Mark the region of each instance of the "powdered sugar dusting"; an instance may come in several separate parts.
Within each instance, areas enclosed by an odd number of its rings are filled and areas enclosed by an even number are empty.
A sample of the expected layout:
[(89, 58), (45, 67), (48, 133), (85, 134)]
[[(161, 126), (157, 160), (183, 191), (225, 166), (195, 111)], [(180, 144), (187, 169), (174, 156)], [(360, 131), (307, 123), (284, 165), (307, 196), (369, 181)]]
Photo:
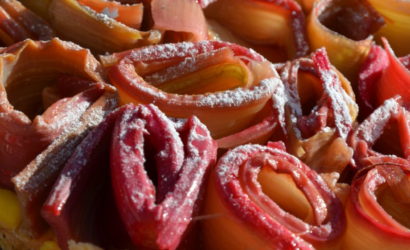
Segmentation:
[(192, 57), (198, 54), (206, 53), (210, 53), (214, 48), (213, 44), (209, 41), (202, 41), (198, 43), (185, 42), (174, 44), (166, 44), (151, 46), (146, 47), (141, 49), (135, 50), (131, 52), (130, 59), (134, 61), (142, 61), (159, 60), (163, 60), (172, 58), (185, 57), (189, 56)]
[(382, 133), (384, 129), (391, 117), (399, 112), (400, 106), (396, 98), (392, 98), (385, 101), (382, 106), (378, 108), (364, 121), (362, 123), (358, 128), (356, 132), (356, 136), (366, 141), (367, 143), (372, 144), (377, 140)]
[(313, 56), (313, 60), (317, 69), (321, 79), (323, 82), (323, 86), (325, 93), (329, 96), (333, 112), (336, 128), (338, 132), (343, 139), (347, 139), (346, 138), (351, 128), (353, 121), (350, 112), (349, 108), (348, 103), (355, 103), (352, 101), (348, 101), (349, 97), (345, 92), (342, 87), (338, 76), (334, 70), (331, 67), (324, 49), (319, 49)]
[(231, 107), (240, 106), (244, 104), (256, 101), (264, 97), (268, 97), (272, 96), (274, 92), (276, 87), (281, 83), (280, 79), (274, 77), (262, 80), (259, 84), (250, 89), (237, 88), (232, 90), (228, 90), (220, 92), (205, 95), (199, 99), (197, 105), (200, 107)]

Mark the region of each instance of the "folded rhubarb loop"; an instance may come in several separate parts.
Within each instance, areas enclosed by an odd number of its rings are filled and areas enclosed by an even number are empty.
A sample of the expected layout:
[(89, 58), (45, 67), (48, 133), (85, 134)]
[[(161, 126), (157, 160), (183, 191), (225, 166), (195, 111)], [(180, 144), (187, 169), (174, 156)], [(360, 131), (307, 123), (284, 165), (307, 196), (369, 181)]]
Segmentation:
[(345, 211), (347, 219), (347, 228), (344, 243), (344, 249), (408, 249), (410, 246), (410, 177), (410, 165), (408, 161), (392, 156), (387, 156), (377, 157), (373, 156), (368, 158), (370, 165), (368, 171), (361, 176), (353, 180)]
[(87, 242), (92, 243), (98, 246), (102, 246), (106, 249), (129, 249), (127, 234), (119, 216), (115, 203), (110, 181), (109, 161), (111, 136), (115, 121), (125, 111), (121, 109), (110, 113), (96, 128), (89, 132), (85, 138), (81, 141), (58, 174), (49, 194), (46, 194), (46, 200), (42, 206), (41, 213), (54, 232), (61, 249), (68, 249), (68, 242)]
[(377, 11), (381, 14), (385, 20), (385, 25), (375, 34), (379, 37), (385, 37), (389, 40), (392, 47), (395, 52), (400, 56), (404, 56), (410, 53), (410, 49), (408, 45), (410, 42), (410, 2), (408, 1), (395, 0), (391, 1), (375, 0), (368, 0), (369, 4)]
[[(81, 116), (99, 96), (101, 96), (108, 87), (101, 83), (96, 83), (102, 81), (100, 64), (88, 51), (74, 44), (56, 39), (46, 42), (35, 42), (31, 40), (24, 41), (2, 50), (0, 57), (0, 136), (1, 140), (0, 147), (0, 185), (8, 187), (12, 186), (10, 179), (29, 163), (32, 159), (57, 137), (65, 131), (67, 126), (77, 121)], [(82, 87), (74, 84), (76, 91), (68, 92), (59, 90), (72, 89), (66, 84), (62, 86), (58, 82), (62, 74), (78, 77), (87, 81), (95, 82), (92, 86), (88, 84)]]
[(410, 84), (410, 72), (409, 57), (397, 58), (386, 39), (382, 38), (384, 49), (376, 45), (373, 45), (369, 54), (360, 69), (358, 87), (364, 113), (368, 115), (376, 108), (381, 105), (384, 101), (397, 95), (401, 96), (401, 101), (405, 107), (410, 107), (410, 92), (409, 88)]
[(226, 153), (218, 162), (210, 177), (204, 211), (203, 230), (206, 249), (338, 249), (340, 245), (345, 226), (345, 219), (342, 205), (336, 196), (317, 173), (295, 157), (289, 154), (277, 143), (271, 143), (266, 146), (250, 144), (238, 147)]
[(355, 150), (354, 159), (354, 165), (357, 169), (361, 169), (367, 166), (366, 158), (373, 156), (393, 155), (397, 158), (400, 158), (408, 160), (410, 159), (410, 113), (400, 104), (402, 103), (400, 97), (396, 97), (387, 100), (357, 127), (352, 133), (349, 138), (349, 145)]
[(384, 23), (383, 19), (366, 1), (354, 0), (342, 1), (344, 0), (321, 0), (316, 3), (309, 16), (307, 22), (307, 32), (312, 49), (317, 49), (322, 47), (326, 47), (331, 61), (348, 79), (354, 83), (354, 89), (356, 84), (359, 68), (369, 51), (373, 41), (373, 35)]
[[(67, 250), (67, 241), (71, 240), (92, 243), (105, 249), (117, 247), (129, 236), (135, 246), (153, 249), (175, 249), (187, 232), (187, 228), (192, 225), (192, 217), (198, 213), (200, 196), (208, 169), (215, 160), (216, 154), (216, 146), (205, 126), (193, 117), (180, 124), (174, 123), (153, 105), (141, 106), (126, 105), (110, 114), (106, 118), (98, 127), (90, 132), (76, 149), (59, 176), (42, 210), (43, 215), (56, 233), (60, 247)], [(112, 234), (119, 230), (118, 236)], [(124, 231), (124, 235), (119, 234)], [(115, 225), (118, 229), (114, 230)]]
[(26, 39), (30, 38), (36, 40), (47, 40), (51, 39), (54, 35), (54, 33), (50, 26), (41, 18), (28, 9), (17, 0), (9, 0), (7, 1), (0, 1), (0, 45), (4, 46), (5, 45), (7, 46)]
[(18, 229), (20, 233), (31, 237), (36, 238), (43, 234), (49, 227), (40, 214), (41, 208), (50, 192), (52, 187), (65, 163), (72, 154), (77, 146), (87, 134), (90, 130), (99, 124), (107, 114), (117, 107), (117, 96), (114, 90), (107, 89), (81, 116), (78, 120), (68, 128), (64, 134), (58, 137), (42, 152), (21, 171), (12, 180), (22, 211), (23, 217)]
[(285, 87), (283, 91), (284, 100), (281, 100), (284, 105), (274, 105), (282, 109), (278, 112), (283, 115), (281, 126), (286, 131), (287, 139), (286, 143), (289, 151), (301, 159), (308, 165), (320, 173), (327, 172), (336, 172), (341, 173), (344, 168), (350, 161), (353, 153), (346, 143), (346, 139), (358, 112), (354, 99), (354, 94), (348, 80), (331, 65), (324, 49), (320, 49), (313, 53), (311, 58), (303, 58), (286, 63), (279, 71)]
[(185, 118), (195, 115), (208, 127), (213, 137), (218, 139), (241, 131), (260, 122), (259, 118), (269, 114), (272, 110), (272, 97), (277, 87), (282, 84), (272, 64), (256, 53), (241, 46), (217, 41), (205, 41), (197, 43), (181, 43), (152, 46), (111, 55), (101, 57), (104, 66), (108, 67), (108, 75), (111, 83), (115, 85), (119, 92), (121, 103), (154, 103), (165, 113), (170, 117)]
[[(280, 51), (287, 51), (282, 61), (306, 55), (309, 49), (305, 28), (305, 16), (299, 4), (293, 0), (280, 1), (254, 0), (219, 0), (207, 6), (205, 13), (208, 19), (228, 28), (228, 31), (220, 29), (213, 29), (215, 38), (224, 39), (230, 42), (237, 42), (239, 39), (228, 39), (231, 37), (237, 37), (245, 42), (240, 44), (244, 46), (251, 47), (263, 55), (268, 59), (279, 59), (276, 54)], [(228, 37), (226, 33), (232, 34)]]

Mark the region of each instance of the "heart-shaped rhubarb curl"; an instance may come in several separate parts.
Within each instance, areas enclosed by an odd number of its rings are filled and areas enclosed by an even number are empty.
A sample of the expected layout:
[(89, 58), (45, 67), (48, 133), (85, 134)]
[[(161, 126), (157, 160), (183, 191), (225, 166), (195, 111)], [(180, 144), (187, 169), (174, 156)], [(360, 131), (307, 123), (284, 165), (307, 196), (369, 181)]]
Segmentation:
[[(192, 218), (198, 211), (201, 191), (209, 168), (216, 158), (216, 144), (205, 127), (195, 116), (175, 124), (153, 105), (143, 106), (127, 105), (113, 112), (94, 130), (83, 140), (65, 166), (42, 210), (43, 215), (56, 233), (60, 246), (66, 249), (68, 240), (91, 242), (104, 248), (119, 247), (121, 238), (113, 234), (125, 229), (135, 246), (153, 249), (176, 249), (187, 233), (187, 229), (192, 223)], [(119, 215), (122, 219), (114, 219)]]

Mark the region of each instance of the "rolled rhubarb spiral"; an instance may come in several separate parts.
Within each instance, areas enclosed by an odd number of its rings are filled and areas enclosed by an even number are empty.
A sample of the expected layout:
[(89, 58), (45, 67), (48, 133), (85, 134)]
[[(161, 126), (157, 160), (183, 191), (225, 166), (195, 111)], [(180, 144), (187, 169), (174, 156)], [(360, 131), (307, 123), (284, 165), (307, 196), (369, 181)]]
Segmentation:
[(271, 143), (266, 146), (254, 145), (250, 144), (238, 147), (228, 152), (220, 158), (210, 178), (205, 206), (203, 223), (204, 241), (208, 249), (315, 249), (335, 249), (340, 245), (345, 225), (345, 220), (341, 203), (318, 174), (295, 157), (287, 153), (279, 146)]
[(410, 247), (410, 226), (409, 222), (410, 184), (410, 166), (409, 162), (395, 157), (387, 156), (381, 157), (368, 157), (369, 167), (373, 167), (364, 174), (353, 181), (346, 207), (347, 227), (344, 249), (406, 249)]
[[(130, 3), (123, 3), (119, 1), (93, 0), (56, 0), (44, 1), (40, 4), (28, 0), (22, 1), (38, 12), (44, 14), (58, 34), (65, 39), (73, 41), (98, 53), (115, 52), (160, 42), (197, 41), (204, 40), (208, 38), (206, 21), (200, 4), (193, 0), (177, 0), (169, 4), (167, 0), (134, 1)], [(74, 22), (67, 22), (67, 20), (77, 20)]]
[(44, 20), (28, 9), (17, 0), (9, 0), (5, 1), (0, 1), (0, 44), (7, 46), (20, 41), (30, 38), (36, 40), (49, 40), (54, 36), (54, 32), (51, 28)]
[(35, 42), (30, 39), (1, 50), (0, 58), (1, 64), (0, 70), (1, 74), (0, 95), (0, 183), (4, 186), (11, 186), (10, 178), (17, 174), (24, 167), (39, 153), (47, 147), (53, 140), (66, 131), (69, 125), (78, 121), (84, 112), (89, 109), (94, 102), (107, 91), (113, 93), (112, 88), (102, 83), (102, 78), (100, 74), (101, 68), (98, 62), (89, 51), (71, 43), (65, 42), (57, 39), (46, 42)]
[(373, 39), (372, 35), (383, 25), (383, 19), (373, 7), (366, 1), (352, 0), (345, 1), (339, 0), (322, 0), (315, 3), (307, 21), (307, 30), (310, 44), (313, 49), (318, 49), (322, 47), (326, 47), (331, 61), (340, 71), (354, 83), (356, 82), (359, 68), (364, 59), (370, 50)]
[(41, 212), (56, 233), (60, 247), (67, 250), (67, 242), (71, 240), (92, 243), (104, 248), (120, 247), (127, 243), (126, 237), (114, 234), (126, 229), (125, 236), (129, 236), (134, 246), (155, 249), (176, 249), (188, 232), (188, 227), (192, 225), (192, 218), (198, 211), (200, 198), (209, 167), (216, 159), (216, 145), (205, 126), (194, 116), (181, 123), (174, 123), (153, 105), (143, 106), (126, 105), (112, 113), (82, 141), (66, 164), (55, 184)]
[(397, 95), (401, 96), (401, 100), (406, 107), (410, 107), (410, 93), (409, 89), (410, 83), (410, 55), (406, 57), (397, 58), (389, 43), (386, 39), (383, 39), (384, 49), (376, 45), (373, 45), (371, 50), (360, 70), (358, 86), (359, 92), (363, 105), (363, 109), (364, 113), (369, 113), (383, 103), (384, 101)]
[[(255, 0), (219, 0), (208, 6), (205, 13), (211, 25), (211, 30), (214, 34), (216, 39), (237, 43), (247, 47), (251, 47), (272, 61), (285, 61), (285, 60), (306, 55), (309, 50), (305, 28), (305, 16), (299, 4), (293, 0), (279, 1)], [(227, 28), (226, 31), (223, 27)]]
[(285, 86), (283, 95), (286, 99), (282, 100), (284, 105), (274, 105), (283, 109), (277, 113), (281, 114), (281, 124), (287, 135), (287, 145), (290, 152), (299, 157), (311, 167), (320, 172), (341, 172), (351, 159), (352, 151), (346, 144), (346, 140), (358, 113), (358, 109), (354, 99), (354, 94), (349, 82), (346, 78), (331, 65), (324, 49), (313, 52), (311, 58), (303, 58), (289, 62), (280, 69), (281, 77)]
[(121, 103), (154, 103), (168, 116), (180, 118), (185, 118), (195, 115), (207, 126), (214, 138), (220, 138), (237, 133), (255, 124), (273, 112), (271, 100), (276, 88), (282, 84), (275, 70), (270, 63), (254, 52), (237, 45), (215, 41), (206, 41), (198, 43), (181, 43), (152, 46), (102, 57), (103, 64), (107, 67), (110, 81), (118, 88)]

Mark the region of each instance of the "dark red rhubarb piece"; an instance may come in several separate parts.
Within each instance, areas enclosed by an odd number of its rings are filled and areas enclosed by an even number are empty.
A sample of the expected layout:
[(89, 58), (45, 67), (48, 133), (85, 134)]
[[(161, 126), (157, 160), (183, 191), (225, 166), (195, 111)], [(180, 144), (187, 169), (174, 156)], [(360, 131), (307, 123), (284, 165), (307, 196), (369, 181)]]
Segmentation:
[[(136, 245), (142, 247), (160, 249), (176, 249), (193, 216), (200, 191), (208, 168), (215, 159), (216, 147), (206, 127), (195, 118), (190, 118), (177, 129), (155, 106), (139, 106), (138, 112), (127, 112), (116, 122), (111, 151), (111, 169), (113, 186), (118, 207), (129, 234)], [(156, 176), (150, 178), (148, 174), (156, 172)], [(152, 150), (143, 150), (148, 145)], [(149, 162), (149, 153), (153, 158)]]
[[(163, 249), (175, 249), (180, 243), (198, 208), (199, 197), (208, 168), (216, 156), (216, 146), (205, 126), (195, 118), (190, 118), (184, 122), (177, 124), (168, 119), (159, 109), (152, 105), (140, 106), (127, 105), (113, 112), (95, 129), (89, 133), (76, 149), (59, 176), (42, 210), (42, 214), (55, 232), (60, 246), (66, 250), (69, 239), (78, 242), (89, 242), (105, 248), (124, 247), (124, 243), (130, 242), (139, 247)], [(131, 240), (126, 240), (129, 235)], [(118, 215), (121, 219), (115, 219)], [(117, 231), (118, 235), (112, 233)]]

